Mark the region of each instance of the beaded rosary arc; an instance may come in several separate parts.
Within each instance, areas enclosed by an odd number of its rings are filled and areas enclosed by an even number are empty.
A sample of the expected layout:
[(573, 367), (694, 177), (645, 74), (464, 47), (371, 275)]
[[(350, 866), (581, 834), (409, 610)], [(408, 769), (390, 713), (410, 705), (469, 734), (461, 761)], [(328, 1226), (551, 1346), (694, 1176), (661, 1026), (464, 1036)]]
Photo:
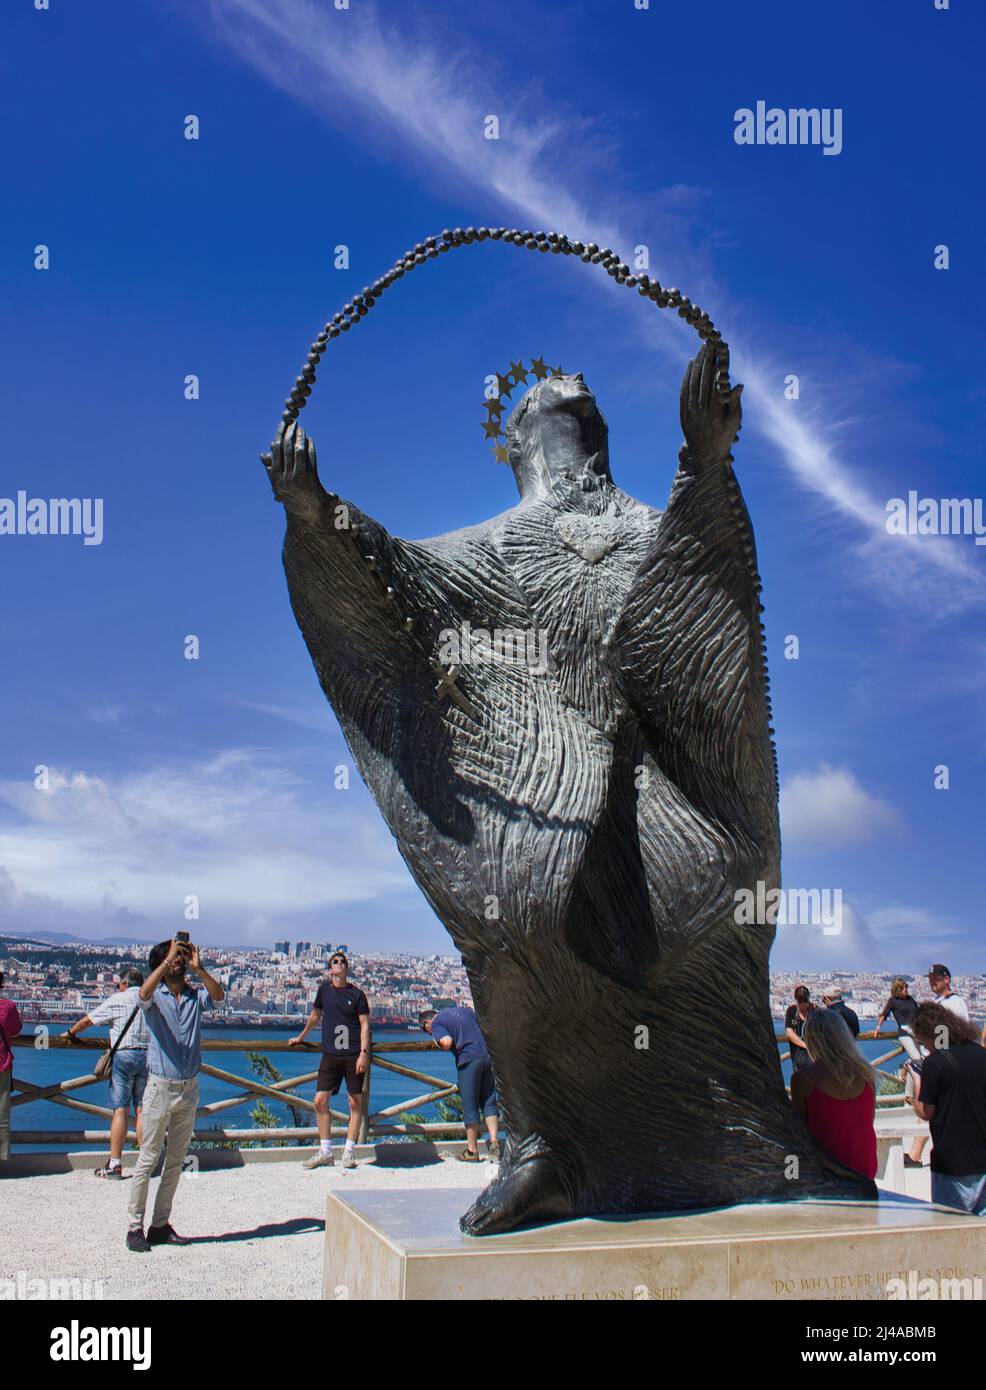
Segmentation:
[(716, 346), (718, 369), (715, 385), (722, 396), (729, 392), (729, 347), (707, 313), (675, 288), (665, 289), (657, 279), (645, 273), (634, 273), (616, 252), (591, 242), (573, 241), (561, 233), (502, 228), (445, 229), (439, 236), (430, 236), (405, 253), (383, 276), (354, 296), (325, 325), (311, 345), (306, 361), (283, 408), (282, 430), (295, 422), (310, 397), (322, 356), (329, 344), (360, 322), (386, 290), (416, 268), (459, 246), (492, 240), (547, 254), (575, 255), (585, 264), (601, 265), (616, 282), (638, 292), (661, 308), (673, 308), (706, 341)]

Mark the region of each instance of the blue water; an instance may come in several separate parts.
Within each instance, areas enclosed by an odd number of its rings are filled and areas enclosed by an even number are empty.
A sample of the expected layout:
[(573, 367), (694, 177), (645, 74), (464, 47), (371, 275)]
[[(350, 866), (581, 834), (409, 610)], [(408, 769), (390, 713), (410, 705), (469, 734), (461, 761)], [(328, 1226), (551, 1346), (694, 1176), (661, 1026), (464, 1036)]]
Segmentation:
[[(40, 1087), (88, 1072), (99, 1054), (81, 1049), (37, 1049), (18, 1047), (14, 1049), (15, 1076)], [(12, 1108), (12, 1130), (108, 1130), (108, 1120), (41, 1100)], [(371, 1112), (427, 1092), (431, 1087), (376, 1067), (372, 1067)], [(426, 1052), (382, 1054), (388, 1059), (452, 1083), (455, 1076), (454, 1060), (449, 1053), (432, 1047)], [(318, 1069), (318, 1054), (291, 1051), (267, 1054), (284, 1079)], [(200, 1125), (244, 1129), (254, 1127), (250, 1112), (257, 1101), (253, 1100), (200, 1121)], [(247, 1079), (258, 1079), (241, 1052), (203, 1052), (203, 1061)], [(294, 1030), (255, 1029), (234, 1036), (248, 1037), (251, 1051), (265, 1053), (265, 1041), (286, 1041)], [(201, 1075), (200, 1088), (203, 1105), (232, 1096), (233, 1086), (206, 1075)], [(73, 1098), (109, 1107), (109, 1082), (100, 1082), (71, 1093)], [(424, 1033), (375, 1027), (374, 1041), (424, 1041)], [(892, 1049), (893, 1041), (861, 1042), (862, 1055), (872, 1059)], [(281, 1126), (291, 1126), (294, 1122), (285, 1105), (264, 1097)], [(32, 1149), (63, 1151), (81, 1147), (99, 1148), (94, 1140), (86, 1143), (31, 1145)], [(435, 1106), (418, 1107), (427, 1122), (441, 1120)], [(346, 1113), (345, 1087), (333, 1101), (333, 1109)], [(235, 1035), (222, 1030), (204, 1032), (205, 1039), (225, 1039)], [(300, 1094), (311, 1100), (314, 1096), (314, 1080), (301, 1087)], [(791, 1064), (781, 1064), (786, 1082), (790, 1079)], [(90, 1029), (86, 1036), (106, 1036), (106, 1030)], [(861, 1020), (862, 1031), (872, 1029), (874, 1022)], [(306, 1126), (314, 1123), (314, 1115), (304, 1118)], [(782, 1021), (775, 1021), (777, 1033), (783, 1030)], [(896, 1071), (898, 1060), (886, 1069)]]
[[(36, 1049), (18, 1046), (14, 1050), (14, 1074), (19, 1079), (41, 1087), (92, 1071), (99, 1053), (79, 1048)], [(11, 1130), (108, 1130), (109, 1120), (42, 1100), (12, 1107)], [(371, 1084), (371, 1112), (430, 1091), (433, 1087), (373, 1066)], [(425, 1052), (384, 1054), (385, 1058), (453, 1084), (456, 1075), (452, 1054), (434, 1047)], [(249, 1051), (265, 1053), (265, 1041), (286, 1041), (298, 1029), (205, 1030), (204, 1041), (249, 1038)], [(284, 1079), (317, 1070), (320, 1054), (294, 1050), (266, 1054)], [(229, 1073), (270, 1085), (267, 1079), (251, 1071), (244, 1052), (203, 1051), (203, 1061)], [(256, 1099), (199, 1120), (200, 1127), (253, 1128), (252, 1112)], [(199, 1075), (202, 1105), (233, 1096), (236, 1087), (207, 1075)], [(110, 1103), (109, 1081), (93, 1084), (70, 1093), (71, 1098), (109, 1107)], [(375, 1027), (374, 1041), (427, 1041), (425, 1033)], [(286, 1106), (266, 1096), (264, 1100), (282, 1127), (295, 1124)], [(77, 1144), (29, 1145), (32, 1150), (70, 1151), (81, 1146)], [(348, 1110), (344, 1083), (339, 1095), (333, 1099), (332, 1108), (344, 1114)], [(434, 1105), (420, 1108), (426, 1121), (437, 1122), (441, 1119)], [(302, 1085), (298, 1093), (310, 1100), (314, 1099), (315, 1081)], [(86, 1037), (108, 1036), (108, 1029), (87, 1029)], [(314, 1113), (307, 1112), (303, 1124), (314, 1125)], [(98, 1149), (96, 1141), (88, 1141), (80, 1147)]]

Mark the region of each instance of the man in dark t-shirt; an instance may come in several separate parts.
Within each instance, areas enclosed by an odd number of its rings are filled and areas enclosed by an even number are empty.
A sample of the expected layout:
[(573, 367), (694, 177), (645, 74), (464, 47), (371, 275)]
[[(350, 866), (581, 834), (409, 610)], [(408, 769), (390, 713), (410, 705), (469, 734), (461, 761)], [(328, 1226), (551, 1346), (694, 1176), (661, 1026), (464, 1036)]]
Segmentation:
[(350, 1113), (346, 1142), (341, 1165), (346, 1170), (356, 1167), (355, 1148), (360, 1126), (363, 1079), (370, 1056), (369, 1004), (363, 991), (348, 981), (348, 960), (342, 952), (335, 952), (329, 962), (330, 976), (318, 988), (309, 1017), (301, 1033), (288, 1041), (294, 1046), (303, 1043), (311, 1030), (321, 1021), (322, 1055), (316, 1088), (315, 1103), (320, 1142), (319, 1151), (304, 1161), (303, 1167), (310, 1169), (333, 1165), (334, 1159), (331, 1138), (330, 1096), (337, 1094), (345, 1076)]
[(931, 1053), (923, 1061), (914, 1109), (921, 1119), (929, 1120), (933, 1147), (931, 1159), (931, 1201), (986, 1217), (986, 1050), (979, 1045), (973, 1025), (948, 1013), (939, 1005), (921, 1005), (911, 1025), (915, 1036)]
[(490, 1160), (498, 1161), (500, 1157), (498, 1134), (498, 1108), (491, 1061), (475, 1013), (465, 1006), (452, 1006), (438, 1012), (428, 1009), (419, 1014), (419, 1023), (437, 1046), (454, 1054), (467, 1139), (467, 1147), (459, 1156), (462, 1161), (479, 1162), (478, 1141), (481, 1113), (488, 1131), (487, 1147)]

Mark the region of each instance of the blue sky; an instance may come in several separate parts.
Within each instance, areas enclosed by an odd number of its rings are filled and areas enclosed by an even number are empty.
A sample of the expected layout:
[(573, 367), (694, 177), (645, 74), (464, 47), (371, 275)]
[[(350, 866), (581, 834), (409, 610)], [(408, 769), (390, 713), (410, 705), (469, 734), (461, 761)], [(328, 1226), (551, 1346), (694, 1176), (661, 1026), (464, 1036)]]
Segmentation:
[[(259, 462), (311, 338), (326, 317), (416, 241), (447, 226), (494, 224), (561, 230), (628, 251), (646, 243), (653, 274), (691, 295), (723, 327), (746, 395), (736, 468), (757, 527), (781, 772), (786, 885), (843, 889), (848, 927), (841, 936), (783, 928), (774, 966), (986, 969), (980, 902), (986, 729), (986, 550), (967, 536), (889, 537), (884, 522), (888, 498), (981, 496), (984, 391), (980, 366), (983, 117), (976, 98), (986, 22), (976, 6), (932, 2), (726, 5), (634, 7), (632, 0), (466, 6), (434, 0), (333, 8), (329, 0), (56, 0), (42, 13), (25, 0), (6, 9), (1, 92), (7, 201), (0, 242), (9, 329), (3, 340), (7, 452), (1, 494), (104, 498), (105, 538), (98, 548), (71, 537), (1, 536), (4, 741), (0, 753), (0, 925), (156, 937), (181, 925), (186, 895), (199, 896), (201, 939), (266, 944), (276, 936), (342, 939), (366, 948), (447, 950), (447, 938), (416, 890), (359, 779), (337, 791), (333, 770), (349, 758), (288, 607), (279, 554), (283, 524)], [(403, 536), (435, 535), (512, 505), (513, 480), (491, 461), (479, 425), (485, 375), (535, 353), (587, 376), (609, 421), (614, 476), (627, 491), (662, 507), (676, 466), (678, 382), (694, 344), (680, 324), (571, 258), (535, 258), (491, 244), (456, 253), (391, 291), (366, 324), (331, 348), (304, 421), (318, 443), (322, 479)], [(843, 150), (735, 144), (733, 112), (756, 104), (842, 108)], [(34, 270), (34, 246), (50, 246), (51, 269)], [(351, 270), (333, 268), (336, 245), (350, 247)], [(199, 116), (200, 140), (182, 138), (186, 115)], [(200, 400), (183, 399), (187, 374), (200, 377)], [(200, 660), (184, 660), (186, 635), (200, 638)], [(951, 268), (933, 269), (934, 246), (945, 243)], [(500, 119), (500, 140), (483, 139), (487, 114)], [(949, 765), (950, 789), (934, 790), (937, 764)], [(787, 635), (798, 635), (800, 659), (783, 659)], [(784, 377), (795, 373), (801, 396), (785, 400)], [(35, 767), (50, 768), (47, 791), (34, 788)]]

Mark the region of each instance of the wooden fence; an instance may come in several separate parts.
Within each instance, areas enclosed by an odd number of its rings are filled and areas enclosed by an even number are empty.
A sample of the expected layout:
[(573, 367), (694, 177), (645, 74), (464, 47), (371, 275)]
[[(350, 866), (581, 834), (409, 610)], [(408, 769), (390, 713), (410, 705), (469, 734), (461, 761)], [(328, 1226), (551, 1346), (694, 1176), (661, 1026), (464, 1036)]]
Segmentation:
[[(463, 1123), (419, 1123), (400, 1118), (431, 1103), (457, 1096), (459, 1086), (393, 1060), (389, 1056), (435, 1050), (431, 1040), (373, 1042), (361, 1100), (359, 1143), (395, 1136), (418, 1136), (428, 1139), (463, 1137)], [(199, 1107), (198, 1119), (207, 1119), (259, 1099), (278, 1101), (315, 1115), (314, 1101), (298, 1093), (300, 1088), (316, 1080), (317, 1069), (268, 1085), (256, 1078), (239, 1075), (203, 1060), (201, 1072), (235, 1089), (232, 1095)], [(14, 1075), (12, 1082), (12, 1122), (16, 1108), (44, 1100), (77, 1112), (110, 1121), (113, 1110), (78, 1098), (75, 1093), (101, 1081), (92, 1071), (41, 1087)], [(211, 1124), (195, 1126), (194, 1139), (201, 1142), (219, 1142), (236, 1146), (277, 1140), (298, 1143), (317, 1139), (318, 1132), (314, 1122), (310, 1127), (234, 1128)], [(202, 1053), (262, 1053), (306, 1052), (318, 1056), (322, 1050), (316, 1042), (291, 1046), (284, 1040), (203, 1037)], [(10, 1143), (30, 1146), (44, 1144), (108, 1143), (109, 1131), (100, 1129), (30, 1130), (11, 1126)], [(370, 1110), (373, 1068), (398, 1074), (428, 1088), (422, 1093), (375, 1111)], [(110, 1046), (106, 1038), (80, 1038), (68, 1043), (60, 1033), (44, 1037), (44, 1048), (100, 1052)], [(347, 1133), (348, 1115), (331, 1109), (333, 1137)], [(14, 1048), (36, 1048), (38, 1041), (33, 1034), (13, 1038)], [(896, 1040), (898, 1033), (861, 1032), (860, 1040)], [(903, 1054), (898, 1044), (873, 1062), (878, 1067)], [(878, 1107), (903, 1105), (901, 1095), (877, 1096)], [(785, 1034), (777, 1034), (778, 1043), (786, 1042)], [(790, 1052), (784, 1051), (780, 1060), (789, 1060)], [(127, 1138), (136, 1139), (132, 1129)]]

